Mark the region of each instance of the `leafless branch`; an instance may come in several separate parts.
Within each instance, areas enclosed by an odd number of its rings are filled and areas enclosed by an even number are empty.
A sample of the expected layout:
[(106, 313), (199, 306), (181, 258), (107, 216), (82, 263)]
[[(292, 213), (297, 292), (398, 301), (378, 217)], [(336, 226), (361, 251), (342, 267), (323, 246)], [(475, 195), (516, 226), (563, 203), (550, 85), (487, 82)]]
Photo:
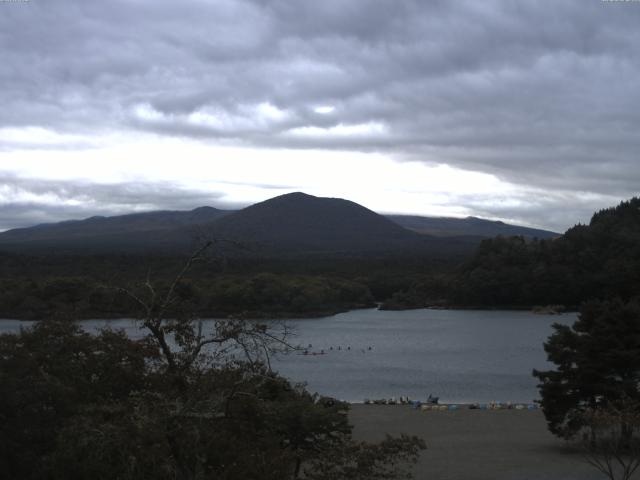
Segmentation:
[(204, 252), (212, 245), (213, 241), (208, 241), (193, 253), (186, 262), (182, 269), (174, 279), (165, 297), (165, 299), (160, 308), (161, 311), (166, 311), (167, 307), (174, 301), (174, 293), (177, 286), (183, 279), (186, 274), (196, 262), (202, 260)]

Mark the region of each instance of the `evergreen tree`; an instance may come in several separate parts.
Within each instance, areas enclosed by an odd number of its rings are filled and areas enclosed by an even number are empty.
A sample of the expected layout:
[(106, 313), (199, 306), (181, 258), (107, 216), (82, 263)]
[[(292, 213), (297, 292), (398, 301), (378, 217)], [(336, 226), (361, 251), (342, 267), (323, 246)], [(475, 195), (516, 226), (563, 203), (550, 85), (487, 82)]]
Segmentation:
[(540, 381), (541, 404), (550, 429), (557, 436), (571, 437), (582, 427), (585, 410), (606, 406), (608, 402), (622, 398), (640, 400), (640, 301), (636, 299), (628, 302), (617, 299), (610, 301), (593, 301), (583, 305), (578, 319), (573, 326), (554, 324), (555, 331), (544, 345), (549, 360), (557, 366), (555, 370), (532, 372)]

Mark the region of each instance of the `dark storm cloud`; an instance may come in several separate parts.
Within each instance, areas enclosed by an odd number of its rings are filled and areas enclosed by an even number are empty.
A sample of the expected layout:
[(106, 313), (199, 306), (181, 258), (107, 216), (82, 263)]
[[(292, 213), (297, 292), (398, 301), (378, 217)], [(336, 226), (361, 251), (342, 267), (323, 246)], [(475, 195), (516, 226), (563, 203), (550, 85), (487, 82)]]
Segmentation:
[[(0, 4), (0, 72), (2, 109), (0, 127), (36, 126), (60, 132), (89, 134), (134, 129), (170, 135), (259, 146), (385, 151), (399, 160), (439, 162), (493, 174), (539, 192), (567, 191), (568, 204), (580, 203), (589, 194), (622, 199), (639, 192), (640, 110), (640, 3), (592, 0), (410, 1), (356, 0), (294, 1), (124, 1), (35, 0)], [(546, 201), (557, 207), (564, 194), (549, 193)], [(526, 204), (518, 211), (527, 216)]]
[(73, 219), (79, 219), (97, 215), (113, 215), (129, 213), (136, 211), (167, 210), (187, 210), (206, 205), (226, 209), (238, 208), (238, 205), (225, 203), (220, 192), (189, 190), (170, 183), (135, 183), (101, 184), (76, 181), (56, 181), (41, 179), (28, 179), (0, 173), (0, 230)]

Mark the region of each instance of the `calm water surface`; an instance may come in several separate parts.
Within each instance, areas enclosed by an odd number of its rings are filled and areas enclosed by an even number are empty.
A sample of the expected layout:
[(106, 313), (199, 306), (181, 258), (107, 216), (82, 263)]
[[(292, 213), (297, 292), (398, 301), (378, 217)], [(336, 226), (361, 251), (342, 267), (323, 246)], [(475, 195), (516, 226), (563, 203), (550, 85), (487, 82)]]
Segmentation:
[(276, 366), (282, 374), (293, 380), (307, 381), (310, 390), (352, 401), (408, 395), (412, 398), (424, 399), (430, 392), (449, 402), (479, 402), (500, 401), (529, 402), (538, 397), (535, 378), (530, 375), (533, 368), (544, 369), (549, 367), (542, 344), (552, 332), (551, 323), (573, 324), (577, 315), (547, 316), (515, 311), (481, 311), (429, 310), (396, 311), (358, 310), (322, 319), (293, 321), (299, 344), (312, 344), (310, 351), (325, 351), (325, 355), (291, 355), (279, 359)]
[[(325, 351), (325, 355), (304, 355), (296, 352), (273, 359), (273, 368), (295, 382), (306, 381), (310, 391), (350, 401), (395, 397), (407, 395), (415, 399), (424, 399), (430, 392), (447, 402), (483, 402), (496, 401), (529, 402), (538, 397), (535, 380), (531, 375), (532, 368), (549, 368), (542, 344), (552, 332), (551, 323), (573, 324), (577, 315), (548, 316), (512, 311), (424, 310), (393, 312), (368, 309), (348, 312), (325, 318), (288, 321), (295, 333), (292, 342), (308, 348), (309, 353)], [(106, 326), (125, 329), (131, 337), (140, 336), (140, 330), (134, 321), (125, 319), (111, 321), (93, 320), (82, 323), (89, 330)], [(14, 331), (30, 323), (5, 320), (0, 323), (0, 331)]]

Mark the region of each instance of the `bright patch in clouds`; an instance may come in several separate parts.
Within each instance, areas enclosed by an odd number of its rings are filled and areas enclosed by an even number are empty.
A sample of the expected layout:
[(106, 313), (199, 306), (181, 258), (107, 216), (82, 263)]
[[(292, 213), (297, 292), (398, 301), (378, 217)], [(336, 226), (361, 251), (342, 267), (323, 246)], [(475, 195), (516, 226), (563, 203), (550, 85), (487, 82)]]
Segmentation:
[[(265, 130), (290, 118), (288, 113), (267, 102), (257, 104), (239, 104), (234, 112), (220, 108), (210, 107), (203, 107), (189, 113), (163, 113), (147, 103), (137, 105), (132, 109), (133, 119), (138, 123), (151, 129), (156, 127), (175, 128), (183, 128), (188, 133), (190, 127), (209, 129), (213, 132), (227, 133), (236, 133), (240, 131)], [(198, 131), (193, 129), (192, 133)]]
[(145, 104), (136, 105), (133, 109), (133, 113), (135, 117), (141, 120), (146, 121), (158, 122), (164, 119), (164, 116), (160, 112), (156, 110), (150, 105), (145, 103)]
[(369, 136), (374, 137), (387, 134), (387, 127), (379, 122), (368, 122), (359, 124), (339, 124), (335, 126), (325, 128), (312, 126), (299, 127), (289, 130), (288, 133), (293, 136), (304, 137), (336, 137)]
[[(385, 154), (341, 151), (297, 150), (209, 146), (192, 140), (170, 139), (150, 136), (143, 139), (132, 138), (110, 147), (70, 151), (51, 149), (43, 156), (41, 152), (26, 151), (0, 152), (0, 172), (22, 179), (45, 179), (62, 182), (75, 181), (88, 184), (115, 185), (136, 182), (161, 185), (171, 185), (178, 189), (197, 191), (206, 196), (206, 192), (216, 192), (210, 203), (222, 208), (234, 208), (260, 201), (288, 192), (303, 191), (312, 195), (348, 198), (379, 212), (430, 215), (469, 215), (471, 211), (462, 205), (451, 204), (451, 199), (458, 191), (470, 195), (488, 195), (498, 192), (514, 192), (514, 187), (488, 174), (460, 170), (444, 165), (428, 165), (418, 162), (396, 162)], [(68, 206), (74, 201), (92, 202), (85, 191), (65, 199), (50, 193), (31, 194), (24, 191), (19, 195), (5, 189), (0, 191), (0, 200), (19, 202), (39, 202), (50, 205), (64, 200)], [(131, 204), (131, 211), (139, 209), (139, 205)], [(119, 211), (126, 207), (113, 205)]]
[(319, 114), (327, 114), (332, 113), (335, 109), (335, 107), (331, 106), (319, 106), (315, 108), (314, 107), (314, 112), (318, 113)]
[(0, 128), (0, 150), (28, 148), (28, 149), (57, 148), (65, 149), (75, 147), (79, 145), (84, 145), (85, 147), (96, 139), (89, 138), (81, 135), (63, 134), (41, 127), (25, 127), (21, 128)]
[(281, 110), (267, 102), (263, 102), (257, 106), (256, 113), (261, 117), (266, 119), (279, 121), (284, 119), (287, 117), (287, 113), (285, 111)]

